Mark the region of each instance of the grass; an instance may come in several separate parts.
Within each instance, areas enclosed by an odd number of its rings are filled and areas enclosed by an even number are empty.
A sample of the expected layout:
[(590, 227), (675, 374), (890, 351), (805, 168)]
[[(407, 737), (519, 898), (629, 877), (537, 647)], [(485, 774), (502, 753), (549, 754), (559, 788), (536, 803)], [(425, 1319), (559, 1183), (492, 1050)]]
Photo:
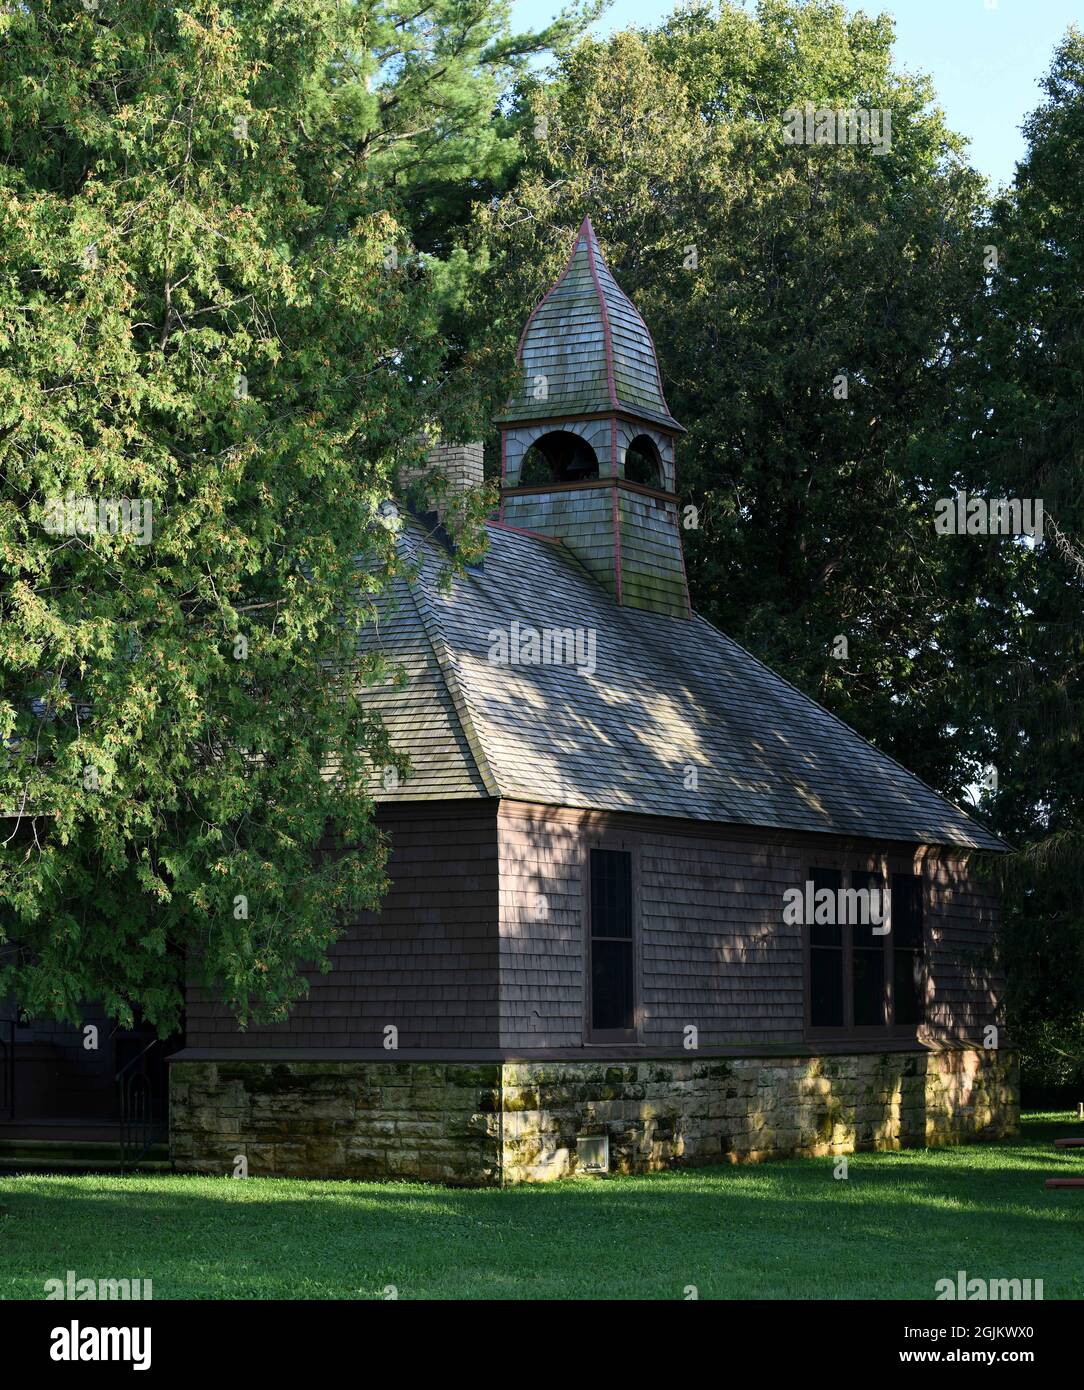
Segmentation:
[(170, 1176), (21, 1176), (0, 1180), (0, 1298), (42, 1298), (44, 1280), (60, 1277), (151, 1278), (155, 1299), (380, 1298), (391, 1284), (402, 1298), (683, 1298), (686, 1285), (696, 1285), (700, 1298), (933, 1298), (935, 1281), (965, 1268), (970, 1276), (1043, 1279), (1045, 1299), (1084, 1299), (1084, 1190), (1044, 1190), (1043, 1178), (1057, 1172), (1084, 1172), (1084, 1156), (1052, 1149), (1052, 1138), (1080, 1130), (1063, 1116), (1028, 1116), (1019, 1138), (998, 1144), (850, 1156), (847, 1181), (833, 1179), (834, 1160), (792, 1160), (495, 1190), (452, 1190), (420, 1185)]

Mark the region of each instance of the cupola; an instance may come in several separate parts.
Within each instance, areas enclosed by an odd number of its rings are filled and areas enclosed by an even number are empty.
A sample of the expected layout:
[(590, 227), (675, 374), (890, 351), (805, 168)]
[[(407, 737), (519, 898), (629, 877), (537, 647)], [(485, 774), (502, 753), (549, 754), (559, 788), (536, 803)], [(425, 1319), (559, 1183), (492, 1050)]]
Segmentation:
[(502, 519), (504, 523), (559, 538), (620, 604), (683, 618), (690, 614), (682, 553), (675, 482), (674, 442), (683, 429), (671, 416), (664, 395), (653, 340), (641, 316), (617, 283), (603, 259), (592, 224), (585, 217), (561, 276), (532, 312), (523, 331), (517, 354), (519, 375), (516, 392), (498, 419), (502, 436)]

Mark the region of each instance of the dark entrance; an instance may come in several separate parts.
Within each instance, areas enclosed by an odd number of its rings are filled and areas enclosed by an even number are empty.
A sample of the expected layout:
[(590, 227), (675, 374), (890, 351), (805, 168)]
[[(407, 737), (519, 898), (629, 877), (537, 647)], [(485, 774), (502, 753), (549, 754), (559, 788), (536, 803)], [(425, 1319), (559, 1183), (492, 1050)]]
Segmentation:
[(0, 1008), (0, 1138), (106, 1141), (120, 1145), (124, 1156), (135, 1159), (152, 1144), (165, 1140), (168, 1122), (168, 1080), (166, 1058), (184, 1045), (183, 1034), (159, 1041), (150, 1025), (138, 1019), (132, 1029), (122, 1029), (108, 1020), (99, 1006), (86, 1006), (81, 1026), (32, 1021), (10, 1006)]

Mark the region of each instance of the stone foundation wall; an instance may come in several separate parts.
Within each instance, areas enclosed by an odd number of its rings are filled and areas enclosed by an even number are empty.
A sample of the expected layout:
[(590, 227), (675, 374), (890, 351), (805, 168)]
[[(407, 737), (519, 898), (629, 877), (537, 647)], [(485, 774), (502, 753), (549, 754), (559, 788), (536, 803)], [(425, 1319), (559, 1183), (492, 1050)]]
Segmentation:
[(796, 1155), (814, 1156), (1005, 1137), (1018, 1122), (1018, 1064), (1013, 1053), (962, 1050), (887, 1054), (620, 1062), (421, 1063), (417, 1062), (177, 1062), (171, 1066), (171, 1129), (175, 1162), (184, 1171), (229, 1174), (243, 1154), (250, 1174), (350, 1178), (408, 1178), (472, 1185), (546, 1180), (576, 1173), (576, 1138), (608, 1134), (611, 1171), (629, 1172)]
[(416, 1179), (466, 1185), (492, 1185), (499, 1180), (498, 1124), (500, 1064), (468, 1065), (410, 1062), (175, 1062), (170, 1066), (170, 1127), (174, 1161), (181, 1171), (229, 1175), (239, 1154), (247, 1159), (249, 1175), (381, 1179)]
[(504, 1181), (541, 1180), (575, 1172), (577, 1136), (609, 1134), (611, 1172), (647, 1172), (670, 1166), (755, 1161), (771, 1157), (841, 1154), (860, 1150), (943, 1145), (978, 1138), (1000, 1138), (1012, 1132), (1018, 1123), (1018, 1064), (1015, 1054), (975, 1051), (929, 1052), (911, 1053), (643, 1062), (615, 1064), (523, 1063), (504, 1066)]

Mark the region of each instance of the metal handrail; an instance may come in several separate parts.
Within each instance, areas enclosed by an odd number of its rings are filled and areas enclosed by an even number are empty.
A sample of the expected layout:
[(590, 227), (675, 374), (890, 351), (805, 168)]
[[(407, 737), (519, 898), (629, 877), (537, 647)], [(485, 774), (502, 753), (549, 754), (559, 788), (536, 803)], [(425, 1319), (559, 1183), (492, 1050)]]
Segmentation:
[(156, 1036), (116, 1073), (120, 1113), (119, 1147), (122, 1172), (138, 1165), (160, 1137), (164, 1126), (154, 1115), (154, 1091), (145, 1070), (134, 1070), (161, 1041)]
[(160, 1040), (155, 1036), (135, 1057), (132, 1058), (116, 1073), (115, 1080), (119, 1082), (122, 1078), (133, 1066), (139, 1062), (155, 1047), (159, 1045)]

